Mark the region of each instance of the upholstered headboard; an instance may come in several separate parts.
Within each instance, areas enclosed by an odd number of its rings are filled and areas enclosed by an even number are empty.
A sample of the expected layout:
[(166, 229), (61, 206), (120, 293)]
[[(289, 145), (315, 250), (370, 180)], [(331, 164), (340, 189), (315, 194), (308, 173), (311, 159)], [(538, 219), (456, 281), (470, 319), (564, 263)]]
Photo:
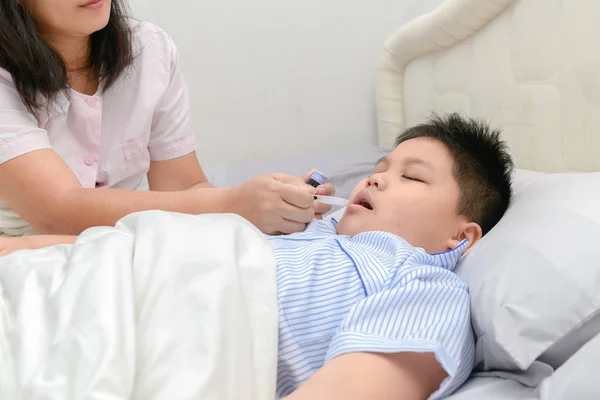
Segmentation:
[(459, 111), (467, 115), (487, 119), (496, 127), (501, 128), (519, 168), (547, 172), (582, 171), (600, 171), (600, 0), (448, 0), (434, 11), (415, 20), (399, 29), (387, 42), (378, 66), (377, 89), (378, 136), (380, 146), (390, 148), (396, 136), (406, 128), (424, 121), (431, 112)]

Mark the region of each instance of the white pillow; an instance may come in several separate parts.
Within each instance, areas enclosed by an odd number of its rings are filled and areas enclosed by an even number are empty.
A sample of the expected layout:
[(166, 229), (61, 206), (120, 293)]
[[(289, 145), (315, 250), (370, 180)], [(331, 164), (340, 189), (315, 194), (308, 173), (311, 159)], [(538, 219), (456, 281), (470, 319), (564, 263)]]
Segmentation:
[[(576, 337), (580, 329), (600, 311), (600, 173), (564, 174), (539, 174), (518, 170), (515, 179), (515, 195), (511, 206), (499, 224), (466, 255), (458, 266), (457, 273), (469, 285), (472, 304), (472, 318), (477, 340), (477, 370), (525, 370), (542, 354), (549, 359), (566, 360), (565, 347), (555, 345), (569, 341), (564, 338)], [(574, 352), (573, 346), (566, 343), (568, 351)]]
[(589, 320), (583, 321), (582, 325), (564, 337), (549, 348), (539, 357), (539, 361), (549, 365), (556, 369), (560, 367), (583, 347), (589, 341), (600, 334), (600, 308)]

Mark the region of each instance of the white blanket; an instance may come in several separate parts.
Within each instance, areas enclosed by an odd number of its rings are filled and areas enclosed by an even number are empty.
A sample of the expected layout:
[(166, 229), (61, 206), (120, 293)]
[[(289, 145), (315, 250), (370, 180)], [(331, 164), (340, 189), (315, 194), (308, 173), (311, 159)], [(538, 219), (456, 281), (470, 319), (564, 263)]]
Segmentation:
[(274, 398), (276, 374), (278, 327), (275, 272), (275, 263), (270, 247), (260, 232), (240, 217), (229, 215), (190, 216), (160, 212), (144, 212), (125, 217), (115, 228), (96, 228), (85, 231), (74, 246), (63, 245), (41, 250), (18, 252), (0, 259), (0, 398), (4, 400), (47, 399), (178, 399), (228, 399), (261, 400)]

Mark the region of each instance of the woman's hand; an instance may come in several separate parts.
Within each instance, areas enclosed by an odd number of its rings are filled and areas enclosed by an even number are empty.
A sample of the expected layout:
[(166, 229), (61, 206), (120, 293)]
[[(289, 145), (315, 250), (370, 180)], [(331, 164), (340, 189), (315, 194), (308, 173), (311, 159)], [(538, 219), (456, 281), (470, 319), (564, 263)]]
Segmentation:
[[(314, 200), (313, 207), (315, 214), (313, 218), (322, 219), (323, 215), (331, 210), (332, 206), (323, 203), (317, 200)], [(326, 196), (333, 196), (335, 193), (335, 189), (332, 184), (326, 183), (328, 184), (321, 185), (316, 188), (316, 194)], [(309, 181), (311, 176), (315, 170), (312, 170), (300, 177), (306, 183)]]
[(7, 255), (17, 250), (36, 249), (47, 247), (59, 244), (73, 244), (77, 236), (41, 235), (38, 236), (8, 237), (0, 237), (0, 257)]
[(268, 175), (261, 175), (245, 183), (230, 189), (230, 196), (228, 202), (227, 209), (240, 215), (248, 220), (266, 234), (286, 234), (304, 231), (307, 224), (313, 219), (315, 212), (313, 205), (313, 197), (315, 189), (306, 185), (305, 181), (300, 178), (282, 174), (272, 174)]
[(33, 242), (29, 236), (25, 236), (23, 237), (0, 237), (0, 256), (4, 256), (18, 250), (29, 249), (35, 248)]

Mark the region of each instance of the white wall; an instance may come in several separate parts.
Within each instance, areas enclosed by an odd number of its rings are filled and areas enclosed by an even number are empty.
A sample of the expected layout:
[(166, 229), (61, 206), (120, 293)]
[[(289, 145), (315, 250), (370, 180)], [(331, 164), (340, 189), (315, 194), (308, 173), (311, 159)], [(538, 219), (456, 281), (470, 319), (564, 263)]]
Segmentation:
[(387, 36), (403, 23), (439, 4), (442, 0), (173, 0), (133, 0), (134, 16), (157, 24), (167, 30), (179, 46), (183, 68), (190, 90), (193, 114), (199, 145), (199, 156), (204, 165), (249, 160), (273, 156), (295, 155), (312, 151), (369, 146), (375, 143), (373, 84), (376, 59)]

